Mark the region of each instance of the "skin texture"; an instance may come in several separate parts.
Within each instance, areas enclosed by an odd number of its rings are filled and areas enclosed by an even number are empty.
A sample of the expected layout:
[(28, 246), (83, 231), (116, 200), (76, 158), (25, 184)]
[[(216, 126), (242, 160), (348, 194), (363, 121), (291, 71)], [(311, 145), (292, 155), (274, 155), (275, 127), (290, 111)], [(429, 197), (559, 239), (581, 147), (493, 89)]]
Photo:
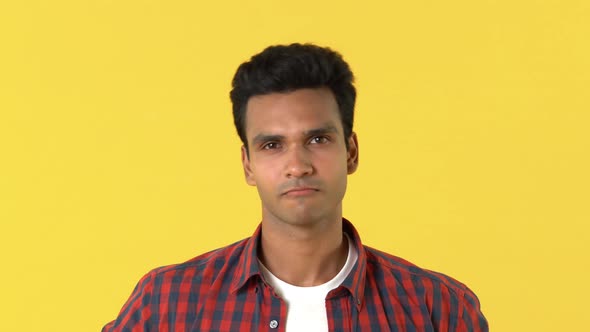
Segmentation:
[(286, 93), (275, 93), (251, 97), (247, 105), (246, 122), (246, 133), (248, 141), (248, 152), (242, 146), (242, 161), (247, 183), (256, 186), (262, 203), (262, 225), (261, 260), (270, 271), (281, 279), (294, 285), (305, 286), (317, 285), (329, 280), (340, 270), (346, 260), (347, 246), (342, 233), (342, 201), (347, 187), (347, 176), (355, 171), (358, 165), (358, 141), (354, 133), (348, 138), (349, 146), (347, 151), (337, 103), (331, 91), (325, 88), (313, 89), (301, 89)]

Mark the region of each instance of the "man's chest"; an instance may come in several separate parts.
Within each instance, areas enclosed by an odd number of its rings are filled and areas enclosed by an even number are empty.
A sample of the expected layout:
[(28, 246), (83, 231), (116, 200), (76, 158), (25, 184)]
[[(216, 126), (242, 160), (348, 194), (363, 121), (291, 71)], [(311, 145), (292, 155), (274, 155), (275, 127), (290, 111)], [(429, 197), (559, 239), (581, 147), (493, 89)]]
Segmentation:
[[(160, 314), (158, 331), (257, 331), (280, 332), (296, 332), (287, 329), (289, 306), (269, 288), (261, 286), (257, 289), (224, 296), (220, 295), (207, 297), (191, 309), (176, 306), (176, 310), (170, 308)], [(329, 298), (325, 302), (325, 320), (316, 322), (302, 322), (308, 327), (302, 332), (312, 332), (309, 326), (319, 326), (327, 321), (328, 331), (357, 332), (403, 331), (428, 332), (436, 330), (432, 323), (427, 310), (422, 304), (408, 305), (390, 298), (385, 299), (378, 296), (366, 297), (359, 310), (352, 296), (348, 294)], [(178, 320), (183, 320), (182, 324), (177, 324)]]

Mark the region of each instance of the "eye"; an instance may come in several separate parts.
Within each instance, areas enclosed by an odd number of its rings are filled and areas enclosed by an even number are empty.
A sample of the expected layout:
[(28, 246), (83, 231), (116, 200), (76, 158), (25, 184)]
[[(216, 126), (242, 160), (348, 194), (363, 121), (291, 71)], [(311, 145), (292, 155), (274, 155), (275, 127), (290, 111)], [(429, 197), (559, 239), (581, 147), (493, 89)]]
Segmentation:
[(276, 149), (279, 147), (279, 144), (275, 142), (269, 142), (265, 144), (262, 147), (263, 150), (267, 150)]
[(315, 144), (323, 144), (329, 142), (329, 138), (325, 136), (314, 136), (310, 141), (310, 143)]

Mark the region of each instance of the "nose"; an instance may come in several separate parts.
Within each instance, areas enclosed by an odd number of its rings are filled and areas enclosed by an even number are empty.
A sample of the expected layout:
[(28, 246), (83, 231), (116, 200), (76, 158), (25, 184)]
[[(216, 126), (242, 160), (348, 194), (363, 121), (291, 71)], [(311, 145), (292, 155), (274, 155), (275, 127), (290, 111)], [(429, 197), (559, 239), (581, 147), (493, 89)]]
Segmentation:
[(288, 178), (298, 178), (310, 175), (313, 173), (313, 168), (311, 160), (309, 153), (305, 148), (299, 147), (292, 147), (287, 154), (287, 161), (285, 173)]

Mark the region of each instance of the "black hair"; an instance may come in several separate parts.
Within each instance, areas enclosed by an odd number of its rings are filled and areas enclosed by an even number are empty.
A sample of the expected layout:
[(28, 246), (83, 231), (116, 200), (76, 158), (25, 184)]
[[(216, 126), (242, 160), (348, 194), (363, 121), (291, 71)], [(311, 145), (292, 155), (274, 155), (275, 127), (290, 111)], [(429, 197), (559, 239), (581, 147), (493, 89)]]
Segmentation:
[(241, 64), (234, 75), (230, 97), (232, 102), (234, 122), (239, 136), (247, 151), (248, 149), (245, 126), (246, 120), (246, 109), (248, 101), (252, 96), (293, 91), (299, 89), (328, 87), (337, 101), (344, 134), (345, 143), (348, 150), (348, 138), (352, 135), (356, 90), (353, 84), (354, 76), (349, 66), (339, 53), (328, 48), (315, 45), (294, 43), (289, 45), (279, 45), (269, 46), (260, 53), (252, 56), (250, 60)]

